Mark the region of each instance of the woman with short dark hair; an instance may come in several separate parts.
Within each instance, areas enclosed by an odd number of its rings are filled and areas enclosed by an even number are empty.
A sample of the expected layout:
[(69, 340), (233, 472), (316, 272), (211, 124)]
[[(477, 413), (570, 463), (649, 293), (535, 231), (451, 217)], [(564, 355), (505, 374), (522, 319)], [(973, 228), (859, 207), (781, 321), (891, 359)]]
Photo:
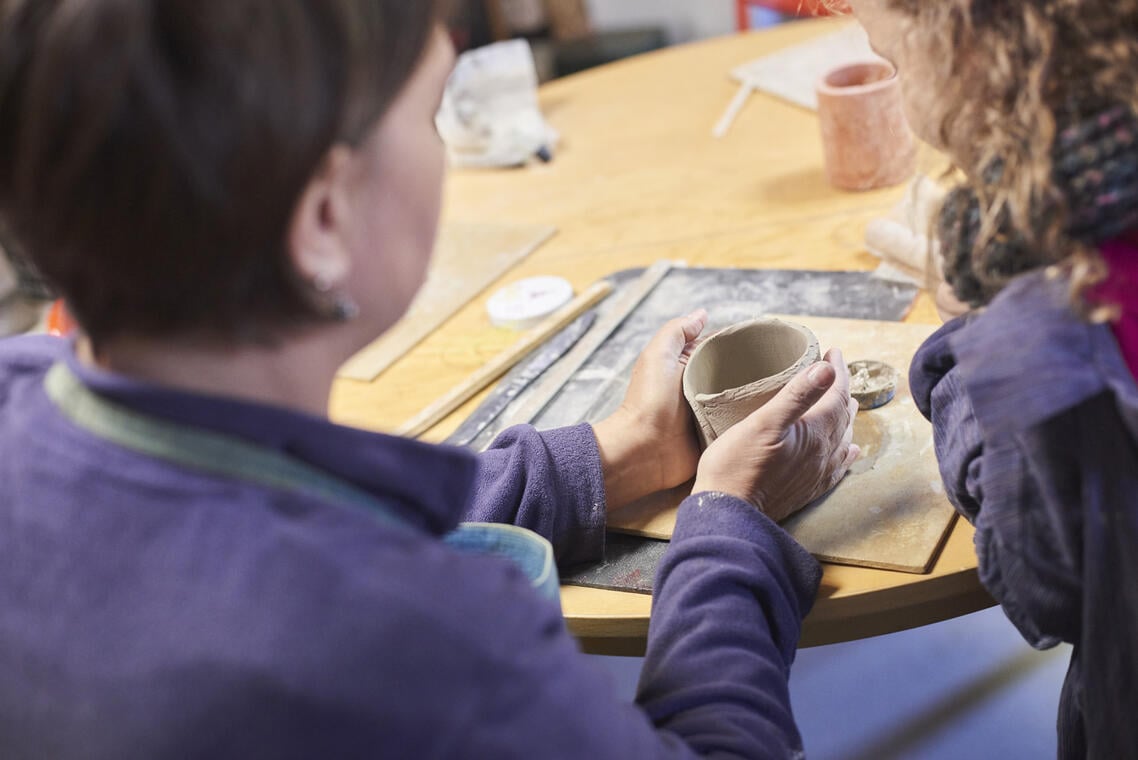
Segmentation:
[[(82, 328), (72, 341), (39, 336), (0, 342), (0, 753), (6, 757), (663, 757), (714, 754), (788, 756), (801, 749), (786, 689), (800, 627), (818, 586), (819, 565), (774, 523), (836, 483), (855, 456), (846, 368), (838, 352), (797, 377), (782, 394), (700, 453), (680, 390), (682, 367), (707, 318), (701, 311), (668, 323), (644, 350), (620, 411), (601, 423), (539, 433), (527, 425), (507, 430), (483, 456), (333, 425), (326, 415), (336, 367), (399, 319), (423, 280), (438, 221), (444, 155), (432, 122), (454, 56), (432, 3), (401, 0), (0, 0), (0, 215), (40, 274), (63, 295)], [(638, 704), (620, 703), (603, 674), (581, 657), (559, 614), (553, 566), (601, 559), (606, 512), (696, 475), (658, 579)]]

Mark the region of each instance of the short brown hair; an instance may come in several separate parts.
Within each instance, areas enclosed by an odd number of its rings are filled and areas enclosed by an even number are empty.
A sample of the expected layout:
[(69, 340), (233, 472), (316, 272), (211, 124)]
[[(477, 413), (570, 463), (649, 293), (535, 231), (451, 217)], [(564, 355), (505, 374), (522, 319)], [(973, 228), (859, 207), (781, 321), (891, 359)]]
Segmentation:
[(65, 298), (87, 332), (97, 340), (124, 333), (163, 335), (194, 331), (235, 337), (313, 320), (319, 312), (286, 255), (287, 226), (299, 195), (334, 142), (358, 143), (381, 116), (417, 67), (438, 17), (438, 3), (425, 0), (0, 0), (0, 212), (38, 270)]

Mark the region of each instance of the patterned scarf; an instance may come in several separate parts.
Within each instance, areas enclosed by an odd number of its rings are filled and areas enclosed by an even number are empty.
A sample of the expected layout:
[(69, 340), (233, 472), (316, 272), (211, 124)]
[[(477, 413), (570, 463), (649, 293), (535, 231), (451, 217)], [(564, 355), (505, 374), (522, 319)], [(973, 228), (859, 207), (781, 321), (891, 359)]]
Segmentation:
[[(1071, 118), (1059, 130), (1053, 150), (1053, 177), (1067, 207), (1066, 235), (1080, 242), (1096, 245), (1138, 227), (1138, 118), (1129, 107), (1117, 106), (1097, 112), (1089, 118)], [(1019, 233), (1012, 231), (1006, 212), (999, 219), (1000, 230), (989, 242), (982, 258), (985, 270), (981, 276), (975, 271), (972, 253), (981, 226), (982, 212), (975, 192), (966, 186), (951, 191), (944, 203), (938, 225), (938, 234), (945, 257), (945, 276), (959, 299), (977, 307), (989, 302), (1008, 278), (1051, 262), (1046, 251), (1033, 250)], [(999, 177), (1000, 167), (996, 167), (986, 174), (991, 180)]]

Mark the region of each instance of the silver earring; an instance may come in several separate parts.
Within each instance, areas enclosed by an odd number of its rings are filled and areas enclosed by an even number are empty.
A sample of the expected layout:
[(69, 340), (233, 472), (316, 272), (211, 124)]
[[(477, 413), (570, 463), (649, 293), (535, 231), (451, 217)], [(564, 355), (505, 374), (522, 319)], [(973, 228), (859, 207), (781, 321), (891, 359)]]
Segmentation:
[(330, 318), (339, 322), (349, 321), (358, 316), (360, 310), (358, 304), (348, 295), (341, 291), (334, 291), (330, 278), (322, 274), (316, 274), (311, 281), (312, 288), (324, 298), (320, 299), (327, 303), (327, 313)]
[(358, 316), (360, 310), (358, 304), (349, 296), (342, 292), (337, 292), (333, 298), (332, 316), (336, 321), (343, 322), (349, 321)]

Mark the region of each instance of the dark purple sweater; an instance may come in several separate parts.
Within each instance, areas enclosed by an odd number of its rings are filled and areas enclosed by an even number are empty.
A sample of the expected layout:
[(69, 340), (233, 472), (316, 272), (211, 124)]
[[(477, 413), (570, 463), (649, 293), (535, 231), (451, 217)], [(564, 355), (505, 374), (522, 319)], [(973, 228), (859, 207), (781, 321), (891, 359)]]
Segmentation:
[[(637, 704), (619, 701), (606, 674), (580, 655), (555, 606), (537, 596), (520, 573), (503, 560), (454, 553), (437, 538), (463, 519), (515, 522), (550, 538), (563, 565), (601, 557), (606, 506), (597, 444), (588, 425), (538, 434), (529, 426), (511, 429), (483, 456), (351, 429), (282, 409), (179, 393), (83, 369), (65, 341), (39, 337), (0, 341), (0, 686), (0, 755), (6, 758), (261, 757), (663, 758), (702, 755), (785, 758), (798, 754), (801, 742), (790, 711), (787, 680), (801, 626), (819, 581), (818, 564), (773, 523), (741, 500), (709, 493), (689, 498), (680, 510), (676, 534), (658, 575), (648, 647)], [(66, 361), (88, 386), (116, 403), (184, 424), (232, 435), (292, 455), (376, 495), (416, 529), (409, 534), (358, 510), (300, 495), (181, 469), (101, 441), (66, 421), (43, 392), (42, 377), (53, 361)]]
[(1037, 273), (1018, 277), (985, 312), (947, 323), (922, 346), (911, 366), (911, 386), (918, 405), (932, 421), (938, 459), (949, 497), (974, 526), (980, 578), (1030, 644), (1042, 649), (1064, 641), (1075, 645), (1061, 700), (1059, 720), (1060, 758), (1131, 758), (1138, 752), (1138, 491), (1138, 389), (1108, 325), (1087, 324), (1069, 309), (1066, 283)]

